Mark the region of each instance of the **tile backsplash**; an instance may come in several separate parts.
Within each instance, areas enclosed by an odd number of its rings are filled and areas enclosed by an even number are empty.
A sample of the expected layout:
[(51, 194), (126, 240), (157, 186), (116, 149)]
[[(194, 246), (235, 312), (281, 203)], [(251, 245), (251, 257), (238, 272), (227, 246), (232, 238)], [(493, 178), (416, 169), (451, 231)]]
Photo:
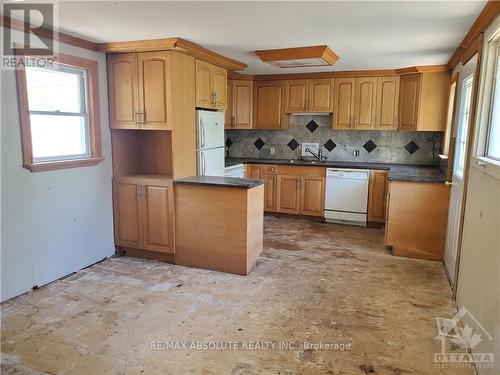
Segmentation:
[(301, 142), (312, 142), (319, 143), (325, 156), (328, 160), (347, 161), (399, 163), (410, 164), (437, 164), (443, 132), (378, 131), (361, 131), (335, 130), (331, 128), (332, 116), (323, 115), (291, 115), (289, 129), (283, 130), (226, 130), (226, 144), (229, 148), (229, 157), (283, 159), (301, 159)]

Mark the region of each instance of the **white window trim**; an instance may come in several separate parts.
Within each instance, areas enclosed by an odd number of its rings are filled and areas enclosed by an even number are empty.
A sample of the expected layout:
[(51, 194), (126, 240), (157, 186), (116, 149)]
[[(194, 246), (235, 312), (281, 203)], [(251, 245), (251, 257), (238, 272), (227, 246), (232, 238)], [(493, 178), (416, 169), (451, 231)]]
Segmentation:
[(491, 108), (494, 76), (495, 72), (497, 47), (489, 43), (500, 41), (500, 17), (498, 17), (488, 28), (484, 34), (484, 40), (482, 56), (478, 98), (476, 117), (476, 130), (475, 128), (473, 155), (471, 162), (471, 166), (495, 178), (500, 180), (500, 161), (485, 156), (486, 152)]

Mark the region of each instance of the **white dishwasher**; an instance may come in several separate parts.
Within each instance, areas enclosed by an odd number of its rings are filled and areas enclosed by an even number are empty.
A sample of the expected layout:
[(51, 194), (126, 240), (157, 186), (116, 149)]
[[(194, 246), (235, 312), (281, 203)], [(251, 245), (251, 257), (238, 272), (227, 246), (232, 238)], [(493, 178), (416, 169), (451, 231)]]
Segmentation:
[(347, 169), (327, 168), (326, 175), (325, 204), (325, 210), (324, 215), (325, 221), (330, 222), (345, 223), (359, 225), (366, 225), (367, 219), (368, 192), (369, 176), (369, 171), (360, 169)]

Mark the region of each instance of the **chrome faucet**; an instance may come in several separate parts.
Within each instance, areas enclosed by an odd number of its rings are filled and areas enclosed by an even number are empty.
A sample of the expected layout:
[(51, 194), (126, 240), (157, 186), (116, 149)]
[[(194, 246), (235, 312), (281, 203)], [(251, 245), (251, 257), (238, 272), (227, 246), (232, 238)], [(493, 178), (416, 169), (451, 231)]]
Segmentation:
[(316, 155), (310, 148), (306, 148), (305, 151), (306, 152), (310, 154), (315, 157), (318, 161), (323, 162), (321, 161), (326, 161), (326, 157), (323, 156), (321, 148), (318, 149), (318, 153)]

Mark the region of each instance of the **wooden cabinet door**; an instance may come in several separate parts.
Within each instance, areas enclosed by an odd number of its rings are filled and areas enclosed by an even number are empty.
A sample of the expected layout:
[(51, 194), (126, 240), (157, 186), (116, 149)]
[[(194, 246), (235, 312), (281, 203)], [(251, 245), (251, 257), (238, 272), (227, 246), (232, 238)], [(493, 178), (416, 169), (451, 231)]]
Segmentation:
[(264, 211), (269, 212), (275, 212), (275, 207), (276, 185), (276, 175), (267, 174), (263, 174), (262, 178), (266, 181), (264, 188)]
[(131, 53), (129, 54), (112, 54), (107, 56), (108, 76), (108, 86), (110, 125), (111, 129), (134, 129), (138, 127), (139, 98), (138, 87), (137, 58), (137, 54)]
[(169, 183), (159, 184), (151, 184), (143, 185), (142, 191), (143, 199), (144, 241), (144, 249), (169, 253), (173, 253), (173, 209), (171, 196), (172, 194), (172, 188)]
[(284, 175), (278, 175), (277, 178), (276, 206), (276, 211), (279, 212), (293, 214), (300, 214), (300, 194), (300, 186), (302, 177), (298, 176)]
[(166, 130), (171, 129), (167, 120), (167, 102), (170, 91), (169, 87), (171, 80), (170, 73), (171, 57), (170, 52), (153, 52), (149, 53), (138, 53), (139, 80), (140, 121), (142, 128), (150, 130)]
[(246, 167), (246, 178), (253, 179), (260, 179), (261, 177), (262, 172), (261, 169), (262, 169), (260, 165), (252, 164), (247, 164)]
[(400, 80), (399, 105), (399, 129), (404, 130), (417, 130), (418, 124), (418, 113), (419, 111), (421, 75), (418, 73), (416, 74), (401, 75)]
[(227, 70), (218, 66), (212, 65), (212, 76), (211, 83), (212, 81), (213, 100), (213, 104), (212, 108), (216, 109), (225, 110), (227, 101)]
[(212, 79), (212, 65), (204, 61), (197, 59), (195, 64), (196, 92), (196, 107), (205, 108), (212, 108), (213, 104)]
[(282, 127), (283, 107), (283, 81), (254, 81), (254, 120), (255, 128), (266, 129), (278, 129)]
[(364, 77), (362, 78), (356, 78), (355, 95), (355, 101), (354, 127), (357, 129), (370, 129), (374, 127), (375, 123), (376, 93), (377, 94), (377, 77)]
[(227, 93), (226, 91), (227, 99), (227, 105), (225, 113), (225, 129), (231, 129), (233, 126), (233, 115), (234, 117), (233, 108), (233, 80), (229, 79), (227, 79)]
[(233, 83), (233, 128), (246, 129), (252, 128), (252, 116), (253, 88), (253, 82), (244, 80), (234, 80)]
[(308, 100), (308, 112), (333, 112), (333, 102), (332, 98), (333, 86), (333, 79), (313, 79), (309, 81)]
[(333, 127), (336, 129), (351, 129), (354, 124), (354, 102), (355, 82), (355, 78), (338, 78), (334, 80), (334, 95), (333, 118)]
[(324, 214), (325, 177), (303, 177), (301, 185), (301, 214), (305, 215), (318, 216), (323, 216)]
[(285, 81), (285, 113), (290, 113), (305, 112), (309, 110), (307, 104), (308, 98), (309, 80), (289, 80)]
[(136, 248), (141, 248), (143, 235), (142, 217), (143, 209), (141, 195), (141, 188), (140, 184), (136, 183), (120, 181), (115, 181), (114, 186), (114, 208), (115, 230), (115, 245)]
[(386, 216), (386, 207), (387, 185), (387, 171), (371, 171), (370, 174), (369, 188), (368, 205), (368, 222), (379, 222), (384, 223)]
[(396, 130), (398, 126), (398, 113), (399, 91), (399, 76), (390, 76), (386, 77), (378, 77), (377, 82), (377, 99), (375, 119), (375, 129), (380, 130)]

